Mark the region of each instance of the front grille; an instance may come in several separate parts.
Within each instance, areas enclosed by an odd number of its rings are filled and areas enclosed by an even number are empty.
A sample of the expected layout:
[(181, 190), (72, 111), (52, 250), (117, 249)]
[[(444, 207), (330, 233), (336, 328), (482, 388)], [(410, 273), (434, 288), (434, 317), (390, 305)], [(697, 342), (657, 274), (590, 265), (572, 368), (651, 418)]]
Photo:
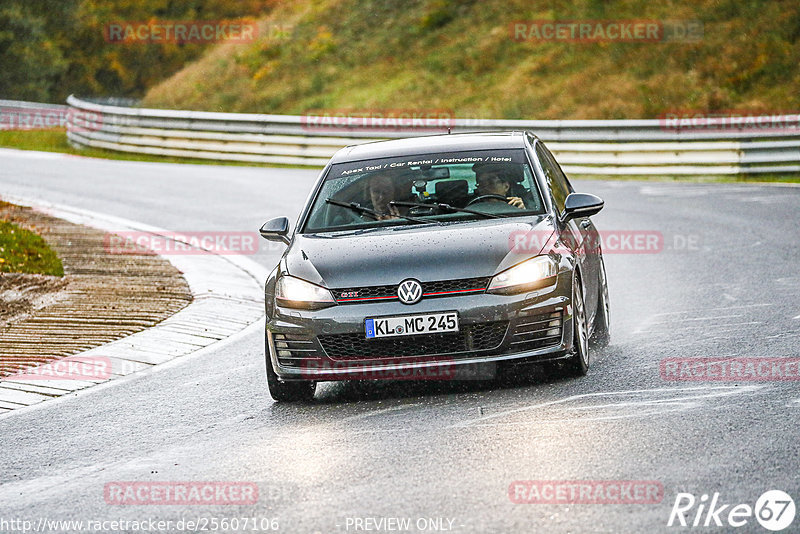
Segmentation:
[(500, 346), (508, 328), (508, 321), (501, 321), (468, 326), (458, 332), (417, 336), (376, 339), (366, 339), (364, 334), (343, 334), (319, 336), (319, 343), (330, 358), (338, 360), (377, 360), (385, 358), (432, 356), (466, 353), (495, 349)]
[(488, 285), (490, 279), (487, 277), (482, 278), (477, 278), (441, 281), (422, 283), (423, 291), (423, 296), (435, 296), (441, 294), (446, 294), (458, 292), (473, 292), (484, 291)]
[(531, 350), (557, 345), (561, 341), (563, 324), (562, 312), (560, 310), (552, 313), (527, 316), (520, 317), (517, 321), (514, 328), (511, 342), (510, 351), (515, 352), (519, 352)]
[[(490, 279), (489, 277), (474, 278), (428, 282), (422, 282), (423, 296), (425, 298), (462, 294), (479, 293), (485, 291)], [(332, 289), (336, 302), (341, 304), (356, 303), (374, 300), (397, 300), (397, 289), (399, 284), (391, 285)]]
[(310, 335), (277, 333), (272, 336), (280, 365), (286, 367), (301, 367), (303, 361), (318, 359), (321, 357), (318, 345)]
[(373, 300), (393, 298), (397, 299), (397, 285), (386, 285), (384, 286), (376, 286), (345, 289), (335, 289), (332, 291), (338, 303), (359, 302), (357, 301)]

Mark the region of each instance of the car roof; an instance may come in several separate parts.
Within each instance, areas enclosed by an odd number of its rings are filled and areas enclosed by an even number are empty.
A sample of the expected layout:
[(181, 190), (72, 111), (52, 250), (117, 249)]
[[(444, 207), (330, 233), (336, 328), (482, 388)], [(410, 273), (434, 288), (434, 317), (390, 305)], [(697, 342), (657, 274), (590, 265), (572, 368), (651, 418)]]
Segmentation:
[(409, 155), (415, 155), (439, 152), (455, 152), (459, 151), (525, 148), (525, 133), (518, 131), (511, 132), (498, 132), (451, 134), (442, 134), (372, 142), (344, 147), (332, 156), (331, 163), (339, 163)]

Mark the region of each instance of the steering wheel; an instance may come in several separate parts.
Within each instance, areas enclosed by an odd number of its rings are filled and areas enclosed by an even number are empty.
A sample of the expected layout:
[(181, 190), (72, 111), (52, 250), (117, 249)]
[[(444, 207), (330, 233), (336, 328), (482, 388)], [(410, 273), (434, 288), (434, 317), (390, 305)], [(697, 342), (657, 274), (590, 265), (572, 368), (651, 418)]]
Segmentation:
[(485, 200), (496, 199), (501, 200), (504, 202), (508, 201), (507, 197), (502, 195), (496, 194), (488, 194), (486, 195), (482, 195), (475, 198), (466, 204), (466, 208), (467, 207), (475, 203), (480, 202)]

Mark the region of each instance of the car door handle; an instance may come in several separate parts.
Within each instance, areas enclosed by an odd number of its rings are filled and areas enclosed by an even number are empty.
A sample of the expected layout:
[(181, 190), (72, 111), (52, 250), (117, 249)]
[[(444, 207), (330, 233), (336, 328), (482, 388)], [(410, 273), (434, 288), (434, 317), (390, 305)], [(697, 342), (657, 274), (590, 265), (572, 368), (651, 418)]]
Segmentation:
[(581, 228), (586, 229), (590, 227), (591, 225), (591, 221), (588, 219), (585, 220), (580, 223)]

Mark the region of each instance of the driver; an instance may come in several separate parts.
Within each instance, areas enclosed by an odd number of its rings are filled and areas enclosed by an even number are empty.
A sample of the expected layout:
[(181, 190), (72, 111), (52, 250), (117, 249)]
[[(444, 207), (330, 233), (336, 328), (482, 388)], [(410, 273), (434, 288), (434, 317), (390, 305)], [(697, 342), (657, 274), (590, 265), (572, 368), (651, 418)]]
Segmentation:
[[(522, 199), (516, 196), (508, 196), (514, 182), (515, 184), (514, 174), (516, 169), (513, 164), (497, 163), (476, 163), (472, 168), (476, 175), (476, 198), (486, 195), (497, 195), (505, 197), (506, 201), (510, 205), (520, 209), (525, 209), (526, 207)], [(505, 202), (499, 198), (489, 198), (485, 201)]]
[(398, 199), (395, 176), (389, 172), (379, 172), (370, 176), (367, 185), (367, 191), (369, 200), (371, 204), (371, 208), (380, 215), (378, 220), (384, 220), (397, 218), (400, 213), (396, 206), (390, 206), (389, 202)]

